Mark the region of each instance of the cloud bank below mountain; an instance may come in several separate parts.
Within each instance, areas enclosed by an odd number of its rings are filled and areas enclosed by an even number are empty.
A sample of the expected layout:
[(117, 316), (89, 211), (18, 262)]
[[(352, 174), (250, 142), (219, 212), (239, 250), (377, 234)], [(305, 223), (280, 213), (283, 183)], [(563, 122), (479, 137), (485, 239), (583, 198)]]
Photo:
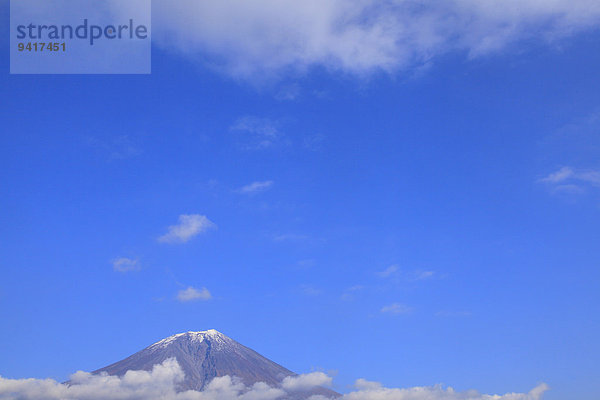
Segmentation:
[[(282, 400), (287, 398), (288, 390), (292, 391), (312, 385), (328, 384), (331, 380), (324, 375), (314, 373), (288, 378), (283, 388), (274, 388), (260, 382), (248, 387), (235, 378), (227, 376), (216, 378), (201, 392), (192, 390), (181, 392), (176, 391), (177, 383), (183, 381), (184, 373), (175, 359), (170, 359), (156, 366), (150, 371), (129, 371), (122, 377), (103, 375), (95, 375), (80, 371), (71, 376), (71, 385), (62, 384), (54, 380), (24, 379), (17, 380), (0, 378), (0, 400), (226, 400)], [(342, 396), (340, 400), (540, 400), (548, 387), (543, 383), (527, 393), (513, 393), (502, 395), (493, 395), (481, 394), (475, 391), (457, 392), (452, 389), (439, 386), (402, 389), (384, 388), (379, 383), (357, 380), (357, 390)], [(314, 396), (309, 400), (324, 400), (324, 396)]]

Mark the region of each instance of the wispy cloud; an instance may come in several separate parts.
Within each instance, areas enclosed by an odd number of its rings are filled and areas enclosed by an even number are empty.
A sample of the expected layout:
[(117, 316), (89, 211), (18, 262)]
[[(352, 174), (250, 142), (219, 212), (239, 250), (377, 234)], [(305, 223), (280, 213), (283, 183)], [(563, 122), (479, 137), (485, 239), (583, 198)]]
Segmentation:
[(214, 1), (181, 0), (177, 1), (157, 0), (153, 2), (153, 38), (159, 46), (167, 46), (189, 57), (207, 60), (207, 64), (217, 64), (220, 71), (254, 81), (277, 78), (287, 72), (302, 73), (316, 67), (363, 76), (378, 71), (396, 72), (400, 70), (417, 69), (450, 52), (459, 52), (473, 58), (501, 51), (522, 40), (537, 40), (541, 43), (548, 43), (584, 30), (594, 29), (600, 21), (600, 9), (593, 0), (505, 0), (501, 1), (457, 0), (449, 1), (427, 0), (415, 2), (397, 1), (382, 2), (368, 1), (306, 0), (253, 1), (251, 5), (246, 0)]
[(311, 285), (301, 285), (300, 288), (301, 292), (305, 295), (310, 297), (314, 297), (318, 296), (322, 294), (322, 290)]
[(341, 296), (341, 299), (345, 301), (350, 301), (354, 299), (356, 293), (362, 291), (365, 287), (361, 285), (356, 285), (351, 287), (350, 287), (345, 290), (344, 291)]
[(210, 292), (207, 288), (203, 287), (199, 289), (190, 286), (186, 289), (178, 291), (177, 298), (180, 302), (200, 301), (200, 300), (204, 301), (212, 299), (212, 296)]
[(412, 273), (412, 276), (413, 280), (424, 280), (434, 278), (436, 275), (435, 271), (425, 271), (417, 270)]
[(256, 181), (244, 186), (237, 190), (239, 193), (251, 195), (268, 190), (273, 186), (274, 182), (269, 180), (270, 181)]
[(600, 188), (600, 170), (586, 169), (577, 169), (569, 166), (565, 166), (539, 180), (539, 182), (548, 185), (551, 190), (556, 193), (577, 194), (583, 193), (589, 187)]
[(101, 139), (98, 137), (87, 137), (87, 141), (88, 145), (107, 154), (109, 160), (123, 160), (135, 157), (143, 153), (141, 146), (129, 135), (121, 135), (107, 139)]
[(208, 230), (216, 227), (217, 226), (213, 223), (205, 216), (197, 214), (193, 214), (189, 215), (179, 215), (179, 223), (168, 227), (168, 232), (164, 235), (159, 237), (157, 241), (164, 243), (183, 243), (187, 242), (194, 237)]
[(302, 234), (288, 233), (289, 234), (284, 234), (274, 235), (273, 240), (277, 242), (294, 241), (301, 241), (308, 240), (310, 236)]
[(121, 273), (128, 272), (138, 271), (141, 269), (141, 265), (138, 259), (133, 259), (124, 257), (120, 257), (115, 259), (112, 261), (113, 269), (118, 272), (123, 272)]
[(578, 170), (572, 167), (567, 166), (563, 167), (557, 171), (550, 174), (546, 177), (540, 180), (542, 182), (556, 184), (563, 183), (567, 181), (578, 181), (584, 183), (590, 184), (596, 186), (600, 186), (600, 170)]
[(404, 314), (408, 314), (412, 312), (413, 310), (412, 308), (404, 304), (398, 303), (394, 303), (387, 306), (382, 307), (380, 311), (385, 314), (399, 315)]
[(392, 276), (398, 272), (399, 268), (397, 265), (392, 265), (390, 266), (384, 270), (377, 273), (380, 277), (385, 278)]
[(283, 87), (279, 89), (279, 90), (275, 95), (275, 99), (282, 101), (292, 101), (298, 98), (300, 94), (300, 86), (297, 84), (291, 84)]
[(278, 127), (279, 123), (271, 119), (252, 116), (247, 116), (237, 120), (230, 128), (230, 130), (244, 134), (239, 136), (240, 144), (245, 148), (251, 150), (256, 150), (265, 149), (273, 146), (282, 143), (283, 136)]
[(382, 278), (395, 278), (396, 280), (400, 279), (408, 281), (414, 281), (425, 280), (433, 278), (437, 275), (435, 271), (427, 270), (422, 270), (404, 271), (400, 269), (397, 265), (392, 265), (387, 268), (381, 271), (377, 272), (377, 275)]

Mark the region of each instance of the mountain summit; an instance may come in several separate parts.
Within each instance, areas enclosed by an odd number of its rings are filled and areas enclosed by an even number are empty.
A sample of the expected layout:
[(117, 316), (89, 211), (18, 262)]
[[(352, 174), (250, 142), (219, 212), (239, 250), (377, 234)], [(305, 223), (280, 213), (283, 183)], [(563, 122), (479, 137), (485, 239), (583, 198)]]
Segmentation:
[[(93, 372), (121, 376), (130, 370), (143, 370), (150, 371), (154, 365), (159, 364), (170, 358), (175, 358), (185, 374), (185, 378), (178, 389), (183, 390), (203, 390), (208, 383), (214, 378), (228, 375), (240, 378), (245, 384), (249, 386), (257, 382), (264, 382), (274, 387), (279, 387), (284, 377), (297, 375), (296, 374), (215, 330), (180, 333), (161, 340), (138, 352), (120, 361)], [(298, 398), (305, 398), (315, 394), (319, 394), (329, 397), (336, 397), (340, 395), (328, 389), (322, 388), (316, 388), (309, 393), (299, 394)]]

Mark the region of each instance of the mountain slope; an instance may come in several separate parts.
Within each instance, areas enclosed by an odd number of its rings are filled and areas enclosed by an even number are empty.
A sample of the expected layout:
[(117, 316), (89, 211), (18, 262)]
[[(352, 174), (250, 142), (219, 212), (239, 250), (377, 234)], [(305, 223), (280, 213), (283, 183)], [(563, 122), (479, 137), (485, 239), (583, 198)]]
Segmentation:
[[(185, 380), (180, 384), (179, 390), (202, 390), (213, 378), (227, 375), (239, 377), (246, 385), (251, 385), (257, 382), (264, 382), (274, 387), (279, 386), (284, 377), (296, 375), (293, 372), (271, 361), (249, 348), (214, 330), (198, 332), (188, 332), (175, 335), (162, 340), (136, 353), (125, 359), (93, 372), (96, 373), (106, 372), (110, 375), (123, 375), (129, 370), (151, 370), (154, 365), (159, 364), (170, 358), (176, 358), (185, 374)], [(340, 394), (324, 388), (317, 388), (309, 392), (296, 394), (295, 398), (305, 398), (314, 394), (320, 394), (330, 397), (336, 397)]]

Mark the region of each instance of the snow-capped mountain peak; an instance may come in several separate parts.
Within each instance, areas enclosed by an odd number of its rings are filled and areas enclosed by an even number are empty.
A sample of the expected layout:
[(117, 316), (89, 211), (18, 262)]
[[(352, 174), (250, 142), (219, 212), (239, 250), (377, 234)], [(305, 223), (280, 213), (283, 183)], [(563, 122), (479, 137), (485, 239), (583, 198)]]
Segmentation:
[[(95, 371), (95, 373), (105, 373), (122, 376), (129, 370), (151, 370), (155, 364), (160, 364), (169, 358), (175, 358), (185, 374), (185, 378), (178, 389), (182, 390), (201, 390), (214, 378), (228, 375), (240, 378), (246, 385), (250, 386), (258, 382), (263, 382), (274, 387), (280, 386), (282, 381), (285, 377), (296, 375), (293, 372), (273, 362), (214, 329), (203, 331), (191, 331), (173, 335), (159, 341), (121, 361)], [(327, 389), (318, 388), (306, 393), (296, 393), (294, 399), (303, 399), (315, 394), (322, 394), (329, 398), (336, 397), (338, 394)]]
[(174, 342), (181, 339), (199, 343), (203, 342), (205, 340), (210, 340), (215, 342), (215, 344), (222, 343), (222, 344), (227, 342), (227, 339), (231, 340), (221, 333), (213, 329), (203, 331), (190, 331), (173, 335), (159, 341), (150, 346), (149, 349), (163, 348), (169, 346)]

